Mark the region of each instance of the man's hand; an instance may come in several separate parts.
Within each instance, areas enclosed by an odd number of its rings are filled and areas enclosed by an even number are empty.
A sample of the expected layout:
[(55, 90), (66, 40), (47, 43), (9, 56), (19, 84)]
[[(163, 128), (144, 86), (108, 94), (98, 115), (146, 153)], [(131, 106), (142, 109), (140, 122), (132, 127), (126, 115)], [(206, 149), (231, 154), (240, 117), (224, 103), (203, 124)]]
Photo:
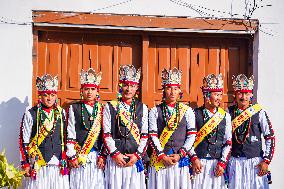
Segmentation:
[(173, 161), (173, 157), (172, 157), (165, 155), (162, 159), (163, 163), (167, 166), (175, 165), (175, 163)]
[(224, 168), (217, 164), (215, 168), (214, 173), (216, 177), (222, 176), (224, 173)]
[(179, 162), (180, 158), (180, 155), (178, 154), (170, 154), (172, 155), (168, 156), (172, 158), (172, 162), (175, 164)]
[(198, 158), (196, 159), (192, 162), (192, 165), (193, 175), (200, 174), (202, 172), (203, 166)]
[(76, 159), (69, 161), (69, 164), (71, 168), (79, 168), (79, 165), (77, 157)]
[(129, 162), (124, 166), (128, 167), (133, 166), (138, 160), (136, 156), (133, 154), (124, 154), (130, 158)]
[(30, 166), (26, 167), (24, 169), (25, 172), (24, 175), (26, 177), (30, 177)]
[(127, 164), (126, 163), (123, 158), (124, 157), (126, 157), (124, 155), (120, 154), (118, 155), (114, 158), (113, 159), (118, 166), (123, 167)]
[(98, 157), (97, 163), (97, 167), (100, 169), (104, 170), (105, 166), (105, 164), (106, 160), (104, 158), (100, 157)]
[(255, 167), (259, 169), (258, 174), (258, 176), (263, 176), (267, 174), (268, 168), (268, 164), (264, 162), (261, 162)]

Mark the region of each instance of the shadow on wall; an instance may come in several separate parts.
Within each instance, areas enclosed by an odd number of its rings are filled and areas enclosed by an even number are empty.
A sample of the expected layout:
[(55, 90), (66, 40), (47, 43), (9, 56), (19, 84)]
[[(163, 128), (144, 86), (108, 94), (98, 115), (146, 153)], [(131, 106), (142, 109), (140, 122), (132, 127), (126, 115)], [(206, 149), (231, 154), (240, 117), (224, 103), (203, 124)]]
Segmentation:
[(18, 166), (20, 165), (20, 161), (19, 144), (18, 145), (19, 137), (19, 133), (20, 123), (23, 115), (29, 105), (28, 101), (28, 97), (25, 98), (24, 102), (21, 102), (18, 98), (14, 97), (15, 98), (12, 98), (6, 102), (2, 102), (0, 105), (0, 151), (3, 151), (3, 149), (6, 149), (6, 154), (7, 158), (10, 163), (14, 163), (17, 167)]

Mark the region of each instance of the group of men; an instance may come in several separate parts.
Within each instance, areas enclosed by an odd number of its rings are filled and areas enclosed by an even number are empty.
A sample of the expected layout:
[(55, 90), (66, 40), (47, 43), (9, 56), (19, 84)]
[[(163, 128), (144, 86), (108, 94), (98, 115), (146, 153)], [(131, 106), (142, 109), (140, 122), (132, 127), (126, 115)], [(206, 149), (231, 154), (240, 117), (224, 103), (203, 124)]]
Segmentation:
[[(25, 112), (20, 129), (20, 141), (21, 163), (25, 173), (25, 188), (35, 188), (62, 189), (66, 188), (99, 189), (192, 189), (217, 189), (221, 188), (242, 189), (268, 188), (268, 166), (273, 156), (275, 143), (274, 134), (271, 123), (266, 113), (258, 103), (252, 104), (253, 88), (253, 77), (249, 78), (242, 74), (233, 78), (233, 84), (235, 103), (225, 111), (220, 107), (223, 93), (223, 76), (211, 74), (204, 78), (202, 89), (204, 100), (204, 105), (194, 110), (180, 101), (182, 94), (180, 87), (182, 73), (179, 69), (168, 70), (164, 69), (161, 75), (162, 79), (163, 97), (161, 103), (148, 111), (147, 106), (138, 100), (137, 94), (141, 72), (131, 65), (120, 66), (118, 98), (103, 105), (99, 100), (99, 85), (102, 78), (102, 73), (97, 73), (91, 68), (86, 71), (82, 70), (80, 77), (81, 87), (80, 92), (81, 100), (70, 105), (66, 112), (57, 103), (57, 95), (58, 79), (48, 74), (37, 78), (36, 83), (38, 89), (39, 99), (38, 104)], [(265, 141), (265, 149), (262, 148), (262, 135)]]

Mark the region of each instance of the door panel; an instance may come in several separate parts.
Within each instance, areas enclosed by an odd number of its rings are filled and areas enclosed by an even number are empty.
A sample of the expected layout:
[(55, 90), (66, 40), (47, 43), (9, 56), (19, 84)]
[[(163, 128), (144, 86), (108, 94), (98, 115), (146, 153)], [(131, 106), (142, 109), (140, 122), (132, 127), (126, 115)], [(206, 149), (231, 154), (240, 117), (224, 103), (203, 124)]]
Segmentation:
[[(115, 36), (92, 34), (49, 32), (43, 32), (39, 35), (38, 56), (38, 64), (37, 75), (42, 75), (46, 73), (49, 73), (53, 75), (58, 75), (59, 79), (58, 97), (60, 100), (61, 104), (80, 99), (80, 80), (79, 75), (82, 68), (86, 70), (91, 67), (97, 71), (102, 71), (103, 73), (102, 80), (100, 86), (100, 93), (102, 101), (108, 101), (116, 98), (118, 81), (118, 69), (120, 65), (129, 64), (134, 64), (135, 67), (141, 67), (141, 59), (140, 38), (136, 36)], [(34, 94), (36, 94), (36, 89), (34, 89)]]
[(222, 73), (224, 80), (224, 86), (223, 107), (227, 107), (228, 103), (233, 102), (232, 89), (232, 76), (241, 73), (248, 73), (249, 66), (247, 62), (246, 48), (246, 44), (245, 40), (228, 39), (216, 40), (208, 38), (199, 39), (193, 38), (186, 38), (152, 37), (149, 43), (149, 64), (155, 67), (146, 76), (151, 77), (151, 81), (155, 80), (152, 92), (152, 101), (146, 103), (151, 107), (156, 104), (160, 103), (162, 95), (161, 80), (161, 72), (164, 68), (169, 69), (176, 67), (182, 70), (183, 73), (182, 78), (182, 84), (181, 88), (184, 94), (182, 101), (189, 104), (193, 107), (201, 106), (203, 103), (203, 97), (201, 88), (203, 83), (203, 78), (207, 75), (211, 73), (217, 74)]

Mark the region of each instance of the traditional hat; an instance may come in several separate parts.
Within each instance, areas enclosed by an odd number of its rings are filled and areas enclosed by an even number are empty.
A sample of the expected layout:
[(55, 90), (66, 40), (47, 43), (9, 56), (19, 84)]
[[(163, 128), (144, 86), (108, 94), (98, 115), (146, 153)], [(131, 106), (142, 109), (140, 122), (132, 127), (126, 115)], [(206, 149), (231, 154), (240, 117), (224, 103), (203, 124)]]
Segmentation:
[(86, 87), (94, 87), (98, 88), (101, 80), (102, 78), (102, 72), (100, 72), (96, 74), (95, 70), (91, 68), (90, 68), (86, 71), (82, 70), (80, 74), (80, 78), (81, 88)]
[(203, 82), (202, 91), (205, 92), (219, 92), (223, 91), (223, 79), (222, 74), (217, 75), (213, 74), (209, 74), (208, 76), (204, 77)]
[(233, 90), (236, 92), (248, 92), (252, 93), (254, 85), (254, 76), (252, 75), (249, 79), (243, 74), (239, 74), (239, 75), (235, 77), (234, 74), (232, 78), (233, 80)]
[(139, 68), (136, 73), (136, 71), (135, 67), (132, 65), (122, 65), (120, 66), (119, 77), (120, 83), (137, 84), (139, 84), (139, 80), (141, 75), (141, 69)]
[(173, 68), (175, 69), (169, 70), (163, 69), (161, 76), (162, 78), (162, 85), (165, 86), (180, 86), (181, 84), (182, 71), (177, 69), (178, 68)]
[(58, 83), (58, 77), (56, 76), (53, 78), (50, 74), (46, 74), (41, 77), (37, 77), (36, 81), (36, 85), (38, 89), (39, 94), (46, 93), (57, 93)]

